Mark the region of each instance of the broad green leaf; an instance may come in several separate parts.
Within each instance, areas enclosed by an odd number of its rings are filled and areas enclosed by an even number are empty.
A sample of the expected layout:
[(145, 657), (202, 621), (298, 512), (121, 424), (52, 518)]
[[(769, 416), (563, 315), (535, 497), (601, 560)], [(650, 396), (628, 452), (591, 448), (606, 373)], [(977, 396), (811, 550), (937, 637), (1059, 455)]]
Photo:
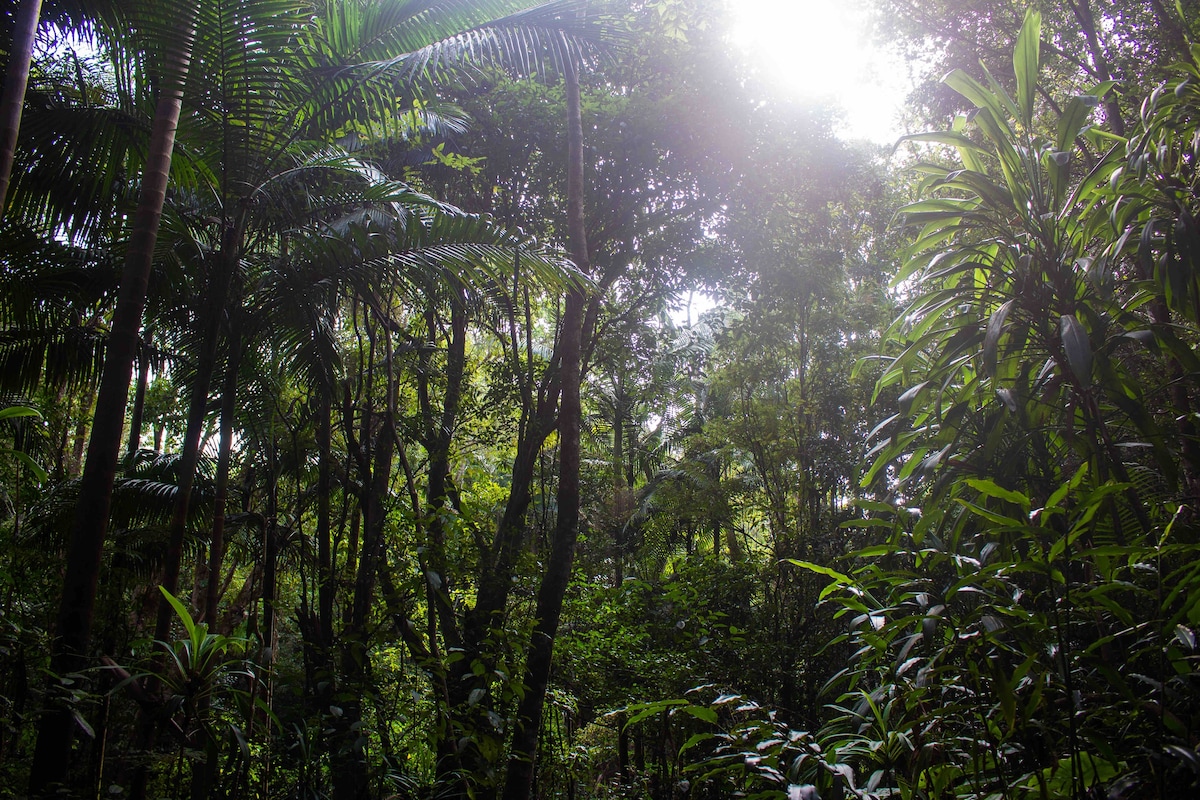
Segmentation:
[(1018, 121), (1022, 118), (1019, 108), (1003, 85), (996, 79), (984, 61), (980, 61), (980, 66), (988, 89), (1001, 103), (1005, 112), (1005, 116), (1000, 117), (1001, 120), (1009, 120)]
[(0, 421), (11, 419), (27, 417), (41, 417), (40, 412), (35, 408), (24, 406), (11, 406), (0, 410)]
[(955, 502), (979, 516), (988, 521), (1006, 528), (1018, 529), (1024, 527), (1024, 521), (1019, 519), (1000, 514), (989, 510), (969, 501), (959, 498), (955, 498)]
[(1096, 105), (1096, 98), (1090, 95), (1074, 96), (1069, 99), (1058, 121), (1056, 136), (1056, 149), (1061, 152), (1069, 152), (1073, 147), (1073, 143), (1083, 126), (1087, 121)]
[(704, 741), (714, 738), (714, 734), (710, 733), (696, 733), (689, 737), (689, 738), (682, 746), (679, 751), (681, 755), (686, 751), (698, 744)]
[(94, 740), (96, 736), (95, 730), (86, 720), (77, 709), (72, 708), (71, 711), (72, 718), (86, 736), (90, 739)]
[(689, 705), (682, 707), (681, 710), (689, 715), (706, 722), (713, 724), (717, 724), (717, 714), (713, 709), (703, 706)]
[(1009, 502), (1019, 506), (1028, 514), (1031, 506), (1031, 501), (1025, 494), (1003, 488), (990, 479), (983, 479), (971, 478), (966, 480), (967, 484), (982, 494)]
[(1075, 490), (1081, 485), (1089, 470), (1089, 465), (1087, 461), (1083, 461), (1079, 466), (1072, 477), (1069, 481), (1059, 486), (1052, 494), (1046, 504), (1047, 509), (1057, 508), (1067, 497), (1070, 493)]
[(191, 615), (181, 601), (172, 594), (164, 587), (160, 585), (159, 587), (160, 591), (174, 610), (185, 630), (187, 634), (187, 639), (194, 639), (196, 631), (196, 625)]
[(46, 481), (48, 477), (48, 473), (27, 454), (18, 450), (10, 450), (4, 451), (0, 450), (0, 452), (6, 452), (26, 467), (32, 474), (37, 482), (42, 483)]
[(991, 111), (997, 119), (1004, 117), (1002, 105), (989, 89), (961, 69), (956, 69), (944, 76), (942, 82), (971, 102), (978, 108)]
[(786, 559), (787, 562), (807, 570), (832, 578), (833, 582), (824, 588), (818, 598), (822, 600), (839, 587), (849, 587), (854, 585), (854, 580), (850, 577), (831, 568), (811, 562), (793, 559)]
[(854, 582), (852, 578), (829, 567), (802, 560), (790, 559), (786, 559), (787, 562), (807, 570), (830, 577), (842, 584), (849, 585)]
[(1065, 314), (1060, 317), (1060, 334), (1062, 343), (1070, 368), (1080, 382), (1086, 386), (1091, 384), (1092, 361), (1093, 355), (1088, 335), (1082, 324), (1074, 315)]
[(626, 729), (639, 722), (673, 708), (690, 705), (687, 700), (677, 699), (670, 699), (648, 703), (634, 704), (627, 707), (626, 712), (635, 712), (628, 719), (625, 725)]
[[(868, 558), (873, 558), (881, 556), (893, 555), (897, 552), (897, 548), (891, 545), (874, 545), (856, 551), (851, 554), (852, 557), (865, 559)], [(881, 522), (883, 520), (874, 520)]]
[(923, 390), (930, 384), (926, 381), (911, 387), (899, 396), (897, 400), (897, 404), (903, 414), (908, 414), (913, 403)]
[[(898, 140), (897, 145), (906, 141), (923, 142), (953, 146), (960, 150), (965, 149), (975, 153), (987, 155), (987, 150), (983, 148), (963, 134), (950, 131), (939, 131), (905, 135)], [(938, 174), (945, 174), (945, 168), (929, 166), (938, 170)]]
[(957, 171), (947, 181), (948, 186), (960, 186), (978, 195), (991, 209), (1007, 214), (1012, 213), (1013, 207), (1012, 195), (1005, 186), (1000, 185), (985, 174), (970, 169)]
[(984, 339), (982, 352), (983, 366), (983, 374), (990, 376), (995, 376), (998, 357), (998, 344), (1008, 315), (1016, 302), (1016, 298), (1012, 298), (1004, 303), (994, 312), (989, 320)]
[(1031, 7), (1026, 13), (1022, 29), (1017, 39), (1013, 57), (1014, 72), (1016, 79), (1017, 102), (1021, 112), (1021, 120), (1028, 130), (1032, 128), (1034, 103), (1039, 69), (1039, 59), (1041, 15)]

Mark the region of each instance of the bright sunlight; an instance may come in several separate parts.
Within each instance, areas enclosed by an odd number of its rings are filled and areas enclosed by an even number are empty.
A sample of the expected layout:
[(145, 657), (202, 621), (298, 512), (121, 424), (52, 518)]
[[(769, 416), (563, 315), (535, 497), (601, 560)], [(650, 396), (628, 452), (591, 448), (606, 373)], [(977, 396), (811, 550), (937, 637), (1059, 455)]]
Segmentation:
[(860, 0), (736, 0), (732, 5), (734, 43), (745, 51), (747, 60), (783, 93), (803, 99), (833, 101), (845, 112), (844, 137), (890, 143), (900, 135), (898, 115), (908, 88), (907, 73), (899, 59), (878, 49), (871, 40), (865, 10)]

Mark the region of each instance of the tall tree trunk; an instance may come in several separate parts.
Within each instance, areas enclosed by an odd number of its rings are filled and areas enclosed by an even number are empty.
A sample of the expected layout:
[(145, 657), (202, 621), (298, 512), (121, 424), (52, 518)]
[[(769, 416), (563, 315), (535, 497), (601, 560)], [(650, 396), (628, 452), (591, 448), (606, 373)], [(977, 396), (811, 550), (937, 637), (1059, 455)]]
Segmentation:
[[(464, 637), (466, 625), (460, 625), (452, 599), (444, 508), (452, 501), (453, 485), (450, 479), (450, 455), (460, 407), (466, 360), (467, 322), (466, 298), (460, 285), (452, 290), (448, 337), (445, 342), (446, 360), (445, 387), (441, 409), (435, 408), (431, 400), (427, 368), (420, 370), (417, 390), (423, 421), (422, 441), (428, 455), (427, 481), (424, 508), (426, 539), (425, 571), (427, 578), (427, 591), (436, 624), (448, 649), (461, 652), (461, 657), (448, 666), (445, 687), (445, 723), (439, 732), (436, 769), (439, 787), (450, 796), (467, 797), (468, 788), (462, 776), (476, 773), (486, 767), (486, 758), (471, 733), (484, 737), (489, 727), (488, 702), (468, 702), (475, 689), (487, 690), (472, 669), (479, 659), (489, 657), (483, 650), (485, 633), (472, 630)], [(432, 302), (427, 310), (427, 324), (431, 344), (438, 345), (436, 333), (441, 327)]]
[(237, 375), (239, 367), (241, 348), (239, 327), (236, 321), (230, 333), (229, 354), (221, 402), (219, 444), (214, 502), (203, 610), (203, 618), (212, 630), (217, 626), (221, 578), (225, 547), (224, 532), (232, 456), (233, 425), (236, 412)]
[(627, 405), (622, 384), (618, 378), (614, 390), (613, 450), (612, 455), (613, 485), (613, 546), (614, 584), (620, 586), (624, 578), (624, 561), (626, 553), (625, 527), (630, 511), (630, 484), (626, 484), (625, 445), (625, 432)]
[(2, 98), (0, 102), (0, 222), (4, 220), (8, 190), (30, 70), (33, 45), (40, 16), (41, 0), (21, 0), (17, 12)]
[[(241, 225), (227, 223), (222, 236), (222, 245), (214, 273), (204, 294), (204, 305), (207, 315), (190, 403), (183, 448), (178, 468), (178, 486), (169, 529), (169, 540), (161, 584), (172, 595), (176, 595), (192, 490), (199, 460), (211, 384), (216, 365), (216, 359), (223, 317), (230, 284), (237, 264)], [(154, 636), (157, 641), (169, 641), (174, 612), (165, 596), (160, 598)]]
[[(526, 371), (521, 384), (522, 406), (517, 449), (509, 482), (509, 493), (490, 554), (482, 554), (475, 607), (466, 616), (464, 623), (464, 638), (468, 643), (481, 644), (506, 607), (509, 594), (514, 584), (513, 578), (516, 562), (527, 532), (526, 517), (532, 498), (535, 472), (542, 446), (554, 427), (559, 402), (561, 347), (558, 343), (540, 383), (535, 378), (533, 372), (532, 331), (533, 327), (528, 295), (526, 291), (525, 306), (526, 349), (525, 355)], [(517, 292), (519, 269), (514, 278), (514, 306)], [(514, 355), (514, 372), (520, 373), (519, 359)], [(516, 322), (511, 325), (516, 353)], [(536, 401), (534, 397), (535, 385), (538, 391)]]
[(146, 395), (148, 390), (149, 370), (149, 359), (148, 354), (149, 342), (144, 342), (145, 346), (139, 348), (137, 361), (138, 365), (138, 379), (134, 399), (134, 403), (130, 417), (130, 426), (128, 442), (126, 452), (131, 459), (139, 449), (143, 424)]
[(95, 399), (95, 393), (90, 391), (82, 397), (79, 405), (78, 418), (73, 436), (74, 440), (68, 466), (68, 475), (73, 478), (79, 476), (83, 463), (88, 431), (88, 420), (93, 411), (93, 403)]
[(535, 472), (542, 446), (553, 427), (554, 416), (557, 409), (557, 392), (539, 410), (530, 423), (525, 437), (519, 441), (509, 484), (509, 495), (499, 523), (490, 564), (482, 565), (475, 607), (468, 616), (465, 634), (468, 641), (482, 641), (505, 608), (513, 583), (512, 577), (526, 532), (526, 515), (532, 500)]
[[(525, 692), (519, 704), (504, 792), (504, 800), (528, 800), (533, 791), (534, 763), (549, 679), (554, 643), (578, 537), (580, 498), (581, 359), (585, 298), (582, 288), (573, 286), (567, 294), (562, 321), (561, 404), (559, 417), (560, 467), (557, 497), (558, 513), (551, 550), (537, 598), (534, 623), (523, 680)], [(576, 64), (569, 57), (564, 60), (568, 118), (568, 228), (569, 248), (573, 259), (581, 271), (588, 273), (588, 253), (583, 205), (583, 162), (580, 88)]]
[[(211, 630), (216, 630), (218, 623), (218, 607), (221, 590), (225, 544), (224, 531), (232, 455), (233, 424), (236, 412), (237, 376), (241, 354), (240, 327), (236, 318), (231, 325), (225, 378), (222, 389), (220, 413), (218, 454), (215, 483), (214, 504), (208, 558), (206, 562), (203, 599), (200, 605), (203, 619)], [(214, 740), (205, 737), (204, 760), (193, 762), (191, 793), (193, 800), (204, 800), (210, 797), (219, 773), (218, 755), (219, 751)], [(211, 697), (205, 696), (200, 703), (202, 714), (210, 708)]]
[(276, 637), (278, 584), (278, 566), (280, 550), (279, 509), (279, 484), (281, 472), (272, 431), (274, 419), (268, 421), (268, 436), (272, 436), (270, 443), (266, 517), (264, 526), (263, 561), (262, 611), (260, 632), (261, 648), (259, 660), (260, 676), (256, 690), (261, 696), (258, 700), (266, 711), (261, 720), (264, 728), (263, 745), (259, 754), (259, 794), (264, 797), (270, 797), (269, 788), (272, 776), (270, 765), (271, 751), (270, 723), (267, 716), (273, 708), (274, 671), (277, 647)]
[(326, 651), (324, 655), (327, 663), (328, 651), (332, 645), (334, 593), (336, 588), (332, 557), (332, 539), (331, 528), (332, 514), (331, 503), (332, 481), (331, 477), (332, 455), (332, 406), (330, 390), (323, 388), (318, 412), (317, 442), (319, 453), (317, 499), (317, 534), (319, 575), (317, 584), (318, 604), (319, 644)]
[(39, 725), (35, 753), (30, 775), (30, 794), (43, 795), (68, 772), (75, 723), (73, 713), (53, 677), (74, 673), (86, 666), (113, 485), (121, 448), (128, 391), (156, 240), (164, 203), (175, 136), (180, 114), (184, 80), (190, 63), (194, 29), (191, 19), (181, 27), (177, 48), (170, 53), (163, 87), (157, 102), (146, 163), (111, 328), (71, 536), (50, 661), (51, 685)]
[(384, 332), (387, 385), (387, 408), (381, 416), (374, 438), (374, 461), (369, 475), (362, 475), (363, 496), (360, 503), (363, 517), (362, 538), (352, 600), (347, 621), (342, 633), (342, 663), (343, 683), (340, 689), (343, 696), (342, 714), (336, 721), (332, 756), (333, 800), (365, 800), (369, 791), (366, 752), (362, 745), (362, 698), (369, 669), (368, 626), (378, 569), (383, 550), (383, 539), (392, 466), (396, 446), (395, 423), (395, 391), (390, 333)]
[(332, 518), (332, 406), (330, 388), (321, 386), (317, 391), (315, 415), (318, 464), (316, 526), (315, 536), (317, 544), (316, 611), (301, 619), (300, 629), (309, 665), (306, 696), (309, 714), (328, 714), (333, 695), (334, 665), (332, 657), (334, 641), (333, 636), (334, 601), (336, 585), (333, 561)]
[(355, 583), (350, 624), (343, 632), (342, 672), (344, 681), (340, 691), (346, 698), (342, 706), (342, 716), (336, 721), (338, 743), (334, 745), (333, 796), (335, 800), (363, 800), (368, 794), (368, 767), (360, 729), (362, 718), (361, 699), (369, 670), (367, 632), (370, 610), (382, 546), (382, 537), (386, 514), (384, 503), (389, 487), (395, 438), (391, 430), (392, 417), (385, 413), (376, 444), (375, 461), (366, 497), (363, 501), (364, 516), (362, 546)]
[[(178, 596), (178, 586), (192, 490), (199, 460), (210, 387), (214, 371), (226, 294), (236, 259), (237, 227), (227, 224), (223, 231), (221, 248), (215, 270), (204, 293), (203, 307), (207, 313), (190, 401), (182, 451), (178, 464), (177, 487), (168, 534), (168, 542), (160, 584), (171, 595)], [(139, 751), (149, 749), (155, 741), (157, 724), (154, 716), (143, 709), (138, 715), (133, 738), (134, 746)], [(153, 640), (167, 642), (171, 640), (171, 628), (175, 618), (174, 610), (163, 594), (159, 593)], [(130, 789), (130, 800), (143, 800), (149, 779), (149, 764), (143, 761), (136, 766)], [(168, 668), (167, 660), (161, 655), (156, 661), (155, 671), (160, 672)]]
[[(429, 519), (426, 528), (429, 545), (427, 559), (437, 585), (434, 589), (434, 599), (443, 636), (450, 647), (458, 647), (460, 643), (457, 621), (450, 597), (449, 566), (447, 559), (444, 518), (441, 512), (448, 498), (449, 488), (449, 455), (460, 402), (465, 364), (465, 352), (467, 333), (467, 316), (461, 289), (456, 288), (452, 301), (450, 335), (447, 345), (446, 386), (440, 413), (435, 412), (429, 397), (428, 368), (418, 379), (418, 392), (424, 424), (423, 438), (428, 457), (426, 500), (425, 506)], [(437, 324), (433, 307), (427, 313), (430, 340), (435, 337)]]

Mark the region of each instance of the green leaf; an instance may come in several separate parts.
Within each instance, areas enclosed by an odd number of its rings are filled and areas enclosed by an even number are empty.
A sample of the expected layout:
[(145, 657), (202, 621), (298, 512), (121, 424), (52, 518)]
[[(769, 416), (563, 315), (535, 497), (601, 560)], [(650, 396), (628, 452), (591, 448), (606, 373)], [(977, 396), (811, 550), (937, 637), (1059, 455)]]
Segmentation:
[(822, 600), (838, 588), (844, 586), (851, 586), (855, 583), (852, 578), (829, 567), (802, 560), (786, 559), (787, 562), (807, 570), (832, 578), (834, 582), (826, 586), (818, 596)]
[(717, 724), (717, 714), (713, 709), (703, 706), (689, 705), (680, 709), (684, 712), (700, 720), (713, 724)]
[(94, 728), (87, 722), (78, 710), (72, 708), (71, 713), (75, 722), (89, 739), (95, 740), (96, 736)]
[(1021, 506), (1027, 514), (1030, 509), (1032, 501), (1022, 493), (1005, 489), (989, 479), (980, 479), (970, 478), (965, 482), (970, 486), (982, 494)]
[[(895, 554), (897, 552), (897, 548), (891, 545), (882, 544), (871, 546), (854, 551), (851, 556), (855, 558), (864, 559)], [(895, 523), (887, 523), (891, 526)]]
[(1022, 520), (997, 513), (965, 500), (961, 498), (954, 498), (956, 502), (986, 520), (1007, 529), (1019, 529), (1025, 525)]
[(903, 136), (898, 140), (897, 145), (906, 141), (919, 142), (948, 145), (958, 148), (960, 151), (965, 150), (975, 153), (986, 154), (986, 149), (982, 148), (968, 137), (963, 134), (950, 131), (941, 131), (937, 132), (926, 132)]
[(1083, 461), (1074, 474), (1071, 480), (1059, 486), (1051, 495), (1046, 504), (1045, 508), (1050, 509), (1058, 508), (1061, 503), (1065, 500), (1070, 493), (1078, 488), (1087, 474), (1089, 469), (1089, 465), (1087, 461)]
[(1016, 298), (1012, 298), (1004, 303), (994, 312), (989, 320), (984, 339), (982, 355), (983, 359), (983, 374), (990, 376), (995, 376), (998, 359), (998, 344), (1007, 317), (1016, 302)]
[(192, 617), (182, 602), (173, 595), (165, 588), (165, 587), (159, 586), (160, 591), (174, 610), (185, 629), (188, 640), (195, 639), (196, 625)]
[(842, 584), (848, 585), (854, 582), (852, 578), (829, 567), (802, 560), (790, 559), (786, 559), (787, 562), (807, 570), (830, 577)]
[(1056, 150), (1062, 152), (1068, 152), (1072, 149), (1074, 140), (1090, 116), (1095, 106), (1095, 98), (1091, 96), (1073, 96), (1067, 103), (1058, 121), (1056, 139)]
[(1093, 356), (1089, 339), (1087, 333), (1082, 324), (1074, 315), (1065, 314), (1060, 317), (1060, 334), (1064, 350), (1071, 370), (1082, 384), (1087, 385), (1091, 384), (1092, 360)]
[(33, 475), (38, 483), (46, 482), (49, 474), (27, 454), (18, 450), (6, 450), (1, 452), (6, 452), (12, 456), (25, 466)]
[(1003, 118), (1002, 105), (989, 89), (965, 72), (957, 68), (943, 77), (942, 82), (971, 102), (978, 108), (991, 111), (997, 120)]
[(25, 406), (11, 406), (0, 410), (0, 421), (31, 416), (40, 418), (42, 416), (37, 409)]
[(1016, 84), (1017, 103), (1020, 109), (1022, 123), (1029, 129), (1032, 127), (1034, 103), (1039, 66), (1041, 14), (1031, 7), (1026, 13), (1025, 19), (1014, 50), (1013, 61)]
[(626, 708), (626, 713), (633, 712), (633, 716), (629, 717), (625, 724), (626, 729), (634, 724), (673, 708), (683, 706), (689, 706), (688, 701), (680, 699), (670, 699), (650, 703), (632, 704)]

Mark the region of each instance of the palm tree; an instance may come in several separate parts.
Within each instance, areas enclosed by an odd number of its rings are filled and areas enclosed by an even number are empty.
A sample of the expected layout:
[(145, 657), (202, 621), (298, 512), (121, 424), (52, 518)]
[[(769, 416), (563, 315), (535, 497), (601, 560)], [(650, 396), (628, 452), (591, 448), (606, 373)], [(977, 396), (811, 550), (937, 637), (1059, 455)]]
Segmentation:
[[(7, 197), (17, 145), (38, 26), (42, 12), (42, 0), (20, 0), (14, 20), (12, 45), (8, 51), (8, 61), (0, 104), (0, 224), (4, 221)], [(53, 22), (77, 27), (84, 15), (84, 9), (72, 2), (55, 3)], [(89, 11), (104, 13), (106, 4), (98, 2), (86, 3)]]
[(28, 81), (34, 40), (41, 9), (41, 0), (21, 0), (15, 22), (13, 44), (9, 52), (9, 59), (2, 96), (0, 100), (0, 223), (3, 222), (6, 199), (20, 125), (22, 107)]
[[(537, 36), (578, 23), (570, 15), (577, 3), (551, 4), (499, 19), (483, 16), (522, 7), (520, 3), (451, 3), (428, 8), (421, 4), (325, 3), (303, 19), (308, 35), (296, 37), (291, 0), (257, 0), (215, 7), (213, 18), (198, 26), (197, 64), (202, 64), (199, 95), (214, 100), (193, 117), (201, 148), (216, 154), (214, 192), (221, 204), (205, 216), (220, 219), (220, 233), (212, 233), (212, 267), (203, 304), (203, 339), (199, 344), (181, 478), (185, 482), (196, 458), (224, 311), (239, 263), (251, 255), (249, 247), (277, 248), (289, 213), (318, 221), (340, 207), (371, 204), (380, 209), (434, 209), (439, 205), (402, 185), (387, 181), (333, 143), (350, 129), (363, 129), (368, 137), (383, 138), (411, 132), (411, 125), (443, 124), (432, 102), (417, 99), (429, 90), (421, 85), (478, 52), (502, 59), (521, 54), (528, 60), (539, 53), (527, 40), (509, 38), (522, 29)], [(178, 574), (177, 556), (188, 499), (184, 485), (163, 585), (173, 593)], [(155, 634), (165, 636), (173, 612), (164, 600)], [(412, 109), (396, 106), (397, 82), (413, 97)], [(571, 40), (549, 36), (550, 52), (558, 59)], [(443, 224), (428, 229), (450, 235), (446, 245), (465, 245)], [(451, 259), (458, 269), (472, 266), (468, 250), (468, 257)]]
[[(160, 72), (162, 84), (154, 115), (147, 159), (116, 306), (110, 330), (84, 470), (76, 518), (68, 550), (67, 563), (51, 654), (51, 679), (76, 672), (85, 665), (95, 607), (96, 592), (114, 480), (121, 447), (125, 408), (134, 358), (138, 350), (142, 313), (168, 181), (185, 80), (190, 65), (193, 19), (190, 4), (184, 4), (173, 19), (182, 21), (178, 26), (165, 26), (174, 34)], [(75, 721), (73, 712), (53, 690), (47, 694), (47, 709), (39, 724), (36, 749), (30, 776), (30, 793), (41, 795), (62, 775), (63, 764), (68, 764)]]
[[(280, 239), (270, 214), (253, 209), (271, 189), (319, 171), (345, 172), (352, 161), (330, 143), (351, 133), (379, 137), (400, 131), (413, 116), (396, 99), (419, 96), (430, 80), (478, 55), (491, 55), (518, 67), (538, 68), (542, 51), (558, 62), (570, 40), (556, 36), (564, 28), (587, 33), (587, 19), (575, 13), (585, 4), (570, 1), (532, 9), (474, 28), (495, 13), (519, 9), (525, 4), (509, 2), (440, 4), (332, 2), (310, 5), (282, 0), (251, 0), (244, 2), (141, 8), (133, 16), (159, 78), (159, 96), (116, 310), (113, 317), (62, 596), (51, 669), (57, 676), (74, 672), (84, 665), (95, 604), (95, 591), (133, 361), (172, 161), (176, 129), (182, 125), (189, 156), (181, 173), (208, 185), (219, 206), (208, 212), (219, 221), (213, 232), (203, 334), (181, 479), (179, 520), (185, 517), (190, 475), (221, 328), (221, 317), (235, 273), (252, 248), (270, 247)], [(51, 702), (53, 711), (44, 715), (30, 787), (43, 792), (66, 759), (73, 722), (70, 711)], [(378, 204), (428, 201), (390, 183), (371, 190)], [(168, 557), (164, 582), (171, 589), (178, 576), (178, 557)], [(186, 117), (179, 116), (185, 89), (193, 102)], [(171, 610), (164, 604), (157, 631), (163, 632)], [(420, 104), (422, 119), (430, 120), (434, 102)], [(171, 553), (178, 553), (178, 522), (172, 529)]]

